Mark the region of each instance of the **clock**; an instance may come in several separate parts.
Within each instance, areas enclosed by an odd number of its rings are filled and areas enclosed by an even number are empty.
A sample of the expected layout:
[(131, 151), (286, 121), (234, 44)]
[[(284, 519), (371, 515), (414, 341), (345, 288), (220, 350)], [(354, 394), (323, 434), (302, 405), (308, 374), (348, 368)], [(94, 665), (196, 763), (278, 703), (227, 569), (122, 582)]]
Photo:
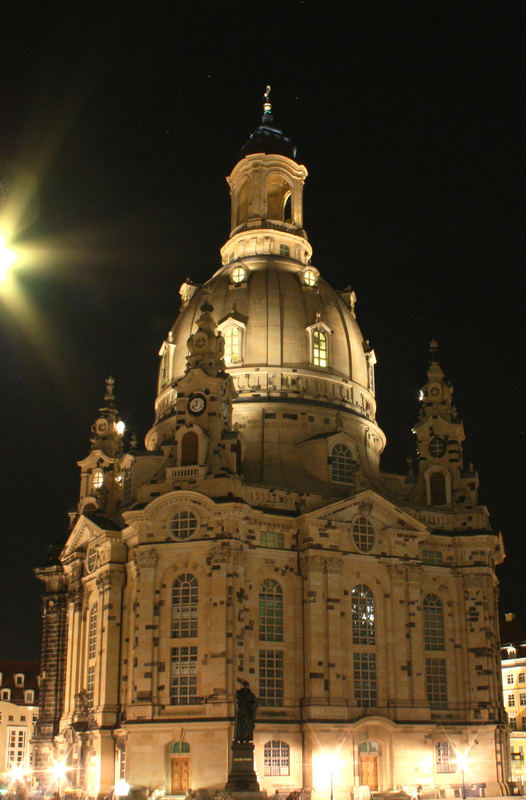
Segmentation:
[(437, 398), (440, 396), (441, 390), (440, 384), (436, 383), (431, 383), (428, 388), (428, 395), (433, 398)]
[(188, 410), (192, 415), (197, 416), (203, 413), (206, 408), (207, 402), (206, 398), (203, 394), (199, 393), (195, 393), (190, 396), (188, 403)]
[(103, 434), (107, 432), (109, 427), (108, 422), (105, 418), (101, 418), (96, 421), (95, 426), (95, 430), (98, 435)]
[(195, 337), (194, 342), (194, 347), (198, 349), (202, 349), (206, 347), (207, 343), (207, 337), (204, 335), (199, 334)]

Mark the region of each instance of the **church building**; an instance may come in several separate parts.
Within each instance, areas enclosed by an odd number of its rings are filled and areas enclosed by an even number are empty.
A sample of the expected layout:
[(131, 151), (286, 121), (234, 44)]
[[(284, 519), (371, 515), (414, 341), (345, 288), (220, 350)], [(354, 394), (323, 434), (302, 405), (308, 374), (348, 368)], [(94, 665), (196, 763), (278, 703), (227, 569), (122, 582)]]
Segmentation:
[(295, 146), (275, 125), (267, 92), (261, 123), (246, 143), (230, 175), (231, 233), (221, 250), (221, 265), (202, 286), (188, 279), (180, 286), (180, 312), (162, 344), (153, 422), (142, 446), (134, 439), (127, 445), (111, 378), (94, 424), (90, 451), (80, 462), (80, 496), (66, 540), (35, 573), (44, 583), (41, 705), (35, 740), (35, 767), (41, 789), (52, 791), (50, 764), (62, 768), (62, 792), (68, 785), (77, 796), (96, 798), (130, 790), (130, 796), (184, 796), (189, 789), (211, 798), (223, 791), (229, 775), (236, 692), (245, 680), (259, 700), (254, 735), (255, 767), (261, 789), (270, 795), (302, 789), (304, 798), (342, 800), (420, 786), (424, 798), (506, 794), (510, 748), (500, 678), (496, 566), (505, 558), (501, 536), (491, 528), (487, 509), (478, 502), (478, 473), (463, 461), (464, 428), (433, 342), (414, 432), (418, 451), (417, 467), (404, 476), (381, 472), (380, 459), (386, 440), (376, 420), (375, 353), (357, 324), (355, 292), (331, 287), (316, 264), (303, 222), (303, 188), (308, 169), (296, 160)]

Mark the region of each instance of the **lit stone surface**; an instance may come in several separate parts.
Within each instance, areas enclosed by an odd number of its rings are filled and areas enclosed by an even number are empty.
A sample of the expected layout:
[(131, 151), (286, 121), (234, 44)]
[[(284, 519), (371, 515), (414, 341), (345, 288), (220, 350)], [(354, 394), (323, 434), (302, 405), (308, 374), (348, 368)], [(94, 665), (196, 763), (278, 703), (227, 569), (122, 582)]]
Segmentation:
[(232, 200), (232, 233), (222, 250), (222, 266), (202, 288), (188, 280), (181, 286), (182, 309), (161, 347), (155, 417), (143, 450), (124, 451), (111, 380), (94, 429), (91, 453), (81, 461), (81, 495), (68, 540), (56, 564), (36, 571), (45, 584), (42, 704), (44, 711), (35, 746), (38, 763), (44, 765), (52, 752), (69, 760), (73, 787), (92, 796), (108, 794), (120, 776), (139, 794), (155, 789), (168, 795), (199, 789), (211, 796), (223, 789), (228, 776), (236, 689), (246, 679), (260, 699), (254, 742), (256, 770), (262, 791), (286, 793), (300, 788), (314, 800), (329, 797), (331, 773), (335, 800), (418, 785), (451, 797), (462, 783), (455, 754), (470, 751), (467, 780), (491, 794), (505, 793), (509, 759), (497, 655), (496, 566), (504, 556), (501, 538), (491, 530), (487, 510), (478, 504), (476, 471), (463, 465), (461, 448), (464, 435), (434, 344), (416, 433), (421, 459), (414, 474), (386, 475), (379, 470), (385, 437), (375, 421), (374, 352), (357, 325), (353, 290), (335, 293), (311, 262), (312, 254), (303, 225), (302, 189), (307, 170), (283, 154), (248, 152), (229, 177)]

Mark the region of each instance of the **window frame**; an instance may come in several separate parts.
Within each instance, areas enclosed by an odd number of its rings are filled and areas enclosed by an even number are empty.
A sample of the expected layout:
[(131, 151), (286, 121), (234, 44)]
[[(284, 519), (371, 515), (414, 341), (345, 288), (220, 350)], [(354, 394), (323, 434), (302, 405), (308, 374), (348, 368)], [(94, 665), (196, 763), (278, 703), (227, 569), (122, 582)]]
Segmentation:
[(265, 742), (263, 750), (264, 768), (264, 776), (285, 777), (290, 775), (290, 746), (282, 740), (270, 740)]
[(173, 639), (197, 638), (198, 634), (199, 596), (199, 588), (197, 579), (192, 573), (182, 573), (174, 579), (172, 586), (171, 601), (170, 636)]

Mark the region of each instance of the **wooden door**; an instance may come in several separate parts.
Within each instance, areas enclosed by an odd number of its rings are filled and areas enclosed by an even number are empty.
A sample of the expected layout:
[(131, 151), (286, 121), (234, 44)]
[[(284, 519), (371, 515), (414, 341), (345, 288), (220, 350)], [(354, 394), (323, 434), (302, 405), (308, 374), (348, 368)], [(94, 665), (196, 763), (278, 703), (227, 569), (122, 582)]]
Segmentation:
[(369, 786), (371, 790), (376, 791), (378, 788), (378, 780), (377, 755), (369, 753), (360, 753), (360, 784)]
[(186, 794), (188, 789), (190, 788), (189, 773), (189, 757), (179, 757), (175, 758), (172, 758), (172, 794)]

